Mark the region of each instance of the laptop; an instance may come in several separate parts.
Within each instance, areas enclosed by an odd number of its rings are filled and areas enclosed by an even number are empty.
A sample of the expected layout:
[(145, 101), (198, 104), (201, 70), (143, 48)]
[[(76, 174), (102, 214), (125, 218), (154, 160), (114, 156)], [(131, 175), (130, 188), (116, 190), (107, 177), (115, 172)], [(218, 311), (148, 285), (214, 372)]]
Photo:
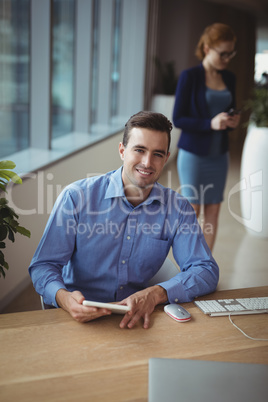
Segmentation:
[(254, 402), (267, 402), (268, 398), (268, 365), (243, 363), (217, 362), (209, 361), (177, 359), (157, 358), (151, 358), (149, 361), (149, 373), (148, 402)]

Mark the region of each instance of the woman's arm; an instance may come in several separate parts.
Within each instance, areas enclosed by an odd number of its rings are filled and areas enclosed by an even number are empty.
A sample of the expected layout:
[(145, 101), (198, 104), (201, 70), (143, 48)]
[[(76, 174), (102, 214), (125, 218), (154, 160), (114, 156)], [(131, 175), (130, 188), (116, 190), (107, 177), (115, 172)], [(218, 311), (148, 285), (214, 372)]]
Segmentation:
[(206, 133), (211, 130), (211, 120), (206, 111), (205, 97), (200, 88), (200, 77), (197, 77), (194, 71), (185, 70), (181, 74), (177, 84), (173, 114), (173, 121), (175, 126), (189, 132), (195, 132)]

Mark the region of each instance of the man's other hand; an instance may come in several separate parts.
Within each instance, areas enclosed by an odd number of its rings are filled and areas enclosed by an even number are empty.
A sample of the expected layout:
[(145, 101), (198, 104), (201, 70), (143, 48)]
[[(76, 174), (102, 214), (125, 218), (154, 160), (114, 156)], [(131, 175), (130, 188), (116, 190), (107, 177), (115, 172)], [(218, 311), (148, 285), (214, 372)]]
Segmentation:
[(158, 304), (165, 303), (167, 300), (167, 293), (165, 289), (160, 286), (156, 285), (156, 286), (149, 287), (141, 291), (137, 292), (125, 299), (118, 304), (127, 304), (131, 309), (124, 317), (120, 323), (120, 328), (132, 328), (137, 323), (140, 318), (143, 318), (144, 322), (143, 326), (145, 329), (149, 328), (150, 322), (150, 316), (154, 310), (155, 306)]

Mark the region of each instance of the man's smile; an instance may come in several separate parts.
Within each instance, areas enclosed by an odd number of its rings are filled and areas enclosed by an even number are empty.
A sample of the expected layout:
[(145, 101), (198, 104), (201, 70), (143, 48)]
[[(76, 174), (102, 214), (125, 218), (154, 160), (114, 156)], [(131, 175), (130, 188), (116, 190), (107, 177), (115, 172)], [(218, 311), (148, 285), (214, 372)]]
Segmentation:
[(141, 175), (148, 176), (154, 173), (153, 172), (153, 171), (150, 170), (150, 171), (139, 168), (136, 168), (137, 172), (141, 174)]

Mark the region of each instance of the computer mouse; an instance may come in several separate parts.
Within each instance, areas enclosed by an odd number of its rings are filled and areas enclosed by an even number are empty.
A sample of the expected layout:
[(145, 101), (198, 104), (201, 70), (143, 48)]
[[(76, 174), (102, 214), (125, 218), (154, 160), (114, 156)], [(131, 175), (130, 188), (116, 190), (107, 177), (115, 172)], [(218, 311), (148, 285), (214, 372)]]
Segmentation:
[(177, 304), (167, 304), (169, 305), (165, 305), (164, 310), (170, 317), (179, 322), (185, 322), (190, 320), (191, 318), (191, 316), (189, 312), (181, 306)]

